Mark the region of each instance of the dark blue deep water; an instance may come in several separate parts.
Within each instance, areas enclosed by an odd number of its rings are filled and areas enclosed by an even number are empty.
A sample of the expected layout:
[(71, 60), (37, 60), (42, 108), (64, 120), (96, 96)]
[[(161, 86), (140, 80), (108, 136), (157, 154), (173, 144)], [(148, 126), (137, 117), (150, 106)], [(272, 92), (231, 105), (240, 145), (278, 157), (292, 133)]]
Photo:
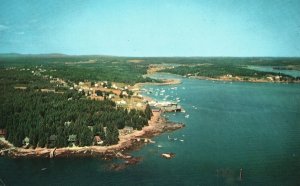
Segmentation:
[[(147, 96), (154, 97), (159, 100), (180, 100), (180, 104), (184, 107), (187, 113), (171, 113), (166, 115), (170, 120), (183, 122), (187, 125), (184, 129), (154, 137), (155, 144), (147, 144), (140, 150), (131, 153), (144, 159), (139, 164), (130, 166), (120, 171), (114, 171), (107, 169), (113, 161), (106, 161), (96, 158), (40, 159), (18, 159), (0, 158), (0, 178), (7, 185), (300, 185), (300, 84), (253, 83), (237, 82), (218, 82), (190, 79), (182, 79), (182, 84), (167, 86), (145, 86), (153, 92)], [(168, 160), (161, 158), (160, 154), (166, 152), (172, 152), (176, 154), (175, 158)], [(243, 171), (242, 181), (239, 177), (241, 167)], [(164, 77), (181, 77), (170, 75), (160, 75)], [(168, 140), (168, 136), (177, 140), (172, 141)]]

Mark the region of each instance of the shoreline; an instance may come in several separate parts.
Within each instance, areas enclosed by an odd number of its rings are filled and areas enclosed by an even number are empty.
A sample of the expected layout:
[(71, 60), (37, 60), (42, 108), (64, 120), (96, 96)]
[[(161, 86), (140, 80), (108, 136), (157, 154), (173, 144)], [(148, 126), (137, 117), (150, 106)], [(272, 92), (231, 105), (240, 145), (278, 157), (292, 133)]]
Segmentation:
[[(141, 148), (145, 143), (156, 143), (149, 138), (153, 137), (169, 131), (173, 131), (184, 127), (185, 125), (181, 123), (170, 122), (165, 119), (160, 112), (153, 112), (153, 116), (151, 118), (148, 122), (148, 126), (144, 126), (140, 131), (136, 130), (130, 134), (124, 135), (120, 135), (118, 144), (113, 145), (109, 146), (96, 146), (74, 147), (52, 148), (40, 148), (38, 147), (34, 149), (32, 148), (27, 149), (20, 147), (15, 147), (11, 144), (5, 140), (0, 140), (0, 144), (8, 148), (0, 150), (0, 156), (6, 156), (14, 158), (52, 158), (75, 157), (100, 157), (105, 160), (114, 158), (129, 159), (135, 158), (127, 154), (129, 151)], [(126, 155), (122, 154), (125, 153)]]
[[(202, 76), (189, 76), (184, 78), (192, 78), (202, 80), (214, 81), (218, 81), (235, 82), (240, 82), (257, 83), (300, 83), (300, 81), (273, 81), (266, 79), (253, 79), (245, 80), (239, 77), (237, 78), (228, 78), (224, 77), (214, 78)], [(182, 77), (184, 77), (183, 75)]]
[[(276, 79), (274, 79), (274, 76), (267, 77), (263, 78), (247, 77), (240, 76), (242, 77), (236, 76), (229, 76), (225, 75), (213, 78), (212, 77), (200, 76), (188, 76), (177, 74), (167, 72), (167, 73), (176, 75), (180, 76), (184, 78), (191, 78), (203, 80), (219, 81), (236, 82), (243, 82), (262, 83), (300, 83), (300, 80), (290, 80), (284, 81)], [(151, 75), (155, 73), (166, 73), (160, 71), (166, 69), (165, 67), (161, 67), (155, 66), (157, 67), (149, 67), (148, 72), (147, 70), (147, 75)], [(272, 78), (270, 79), (267, 78)], [(179, 79), (178, 81), (180, 81)]]
[[(117, 144), (108, 146), (89, 146), (79, 147), (77, 146), (73, 147), (51, 148), (42, 148), (38, 147), (34, 149), (32, 148), (15, 147), (6, 140), (0, 140), (0, 145), (4, 146), (7, 149), (0, 149), (0, 156), (6, 156), (14, 158), (52, 158), (75, 157), (100, 157), (105, 160), (115, 158), (128, 159), (135, 158), (128, 155), (124, 155), (121, 153), (128, 153), (128, 151), (139, 149), (146, 143), (154, 143), (150, 138), (161, 134), (165, 132), (172, 131), (182, 128), (185, 126), (183, 123), (179, 123), (173, 122), (168, 121), (162, 116), (163, 112), (152, 112), (153, 116), (151, 118), (148, 122), (148, 126), (144, 126), (141, 131), (135, 129), (132, 133), (125, 135), (119, 135), (119, 140)], [(159, 86), (168, 85), (180, 84), (182, 80), (176, 79), (165, 79), (160, 83), (153, 83), (149, 82), (145, 83), (137, 83), (132, 87), (139, 88), (145, 85), (155, 85)], [(151, 101), (154, 99), (150, 97), (146, 97), (147, 101)]]

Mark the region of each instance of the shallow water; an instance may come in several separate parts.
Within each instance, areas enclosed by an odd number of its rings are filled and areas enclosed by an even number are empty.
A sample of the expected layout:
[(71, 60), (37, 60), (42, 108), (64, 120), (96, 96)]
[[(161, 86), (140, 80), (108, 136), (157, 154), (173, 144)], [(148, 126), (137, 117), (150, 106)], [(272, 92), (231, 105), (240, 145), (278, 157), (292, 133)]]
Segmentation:
[[(143, 161), (138, 164), (117, 172), (108, 170), (111, 162), (95, 158), (71, 159), (16, 159), (0, 158), (0, 178), (8, 185), (299, 185), (300, 181), (300, 84), (291, 84), (223, 82), (218, 82), (190, 79), (182, 79), (182, 84), (166, 86), (148, 86), (144, 88), (153, 90), (149, 96), (162, 100), (168, 95), (167, 100), (180, 100), (180, 104), (184, 107), (186, 113), (166, 114), (170, 120), (185, 122), (186, 128), (170, 133), (166, 133), (154, 138), (155, 144), (148, 144), (140, 150), (133, 152), (134, 155), (143, 157)], [(166, 152), (172, 152), (176, 154), (175, 158), (168, 160), (161, 158), (160, 154)], [(173, 77), (180, 78), (179, 76), (159, 74), (163, 78)], [(244, 169), (242, 179), (239, 178), (240, 168)], [(168, 140), (168, 136), (177, 140), (172, 141)], [(162, 89), (166, 90), (162, 95)]]

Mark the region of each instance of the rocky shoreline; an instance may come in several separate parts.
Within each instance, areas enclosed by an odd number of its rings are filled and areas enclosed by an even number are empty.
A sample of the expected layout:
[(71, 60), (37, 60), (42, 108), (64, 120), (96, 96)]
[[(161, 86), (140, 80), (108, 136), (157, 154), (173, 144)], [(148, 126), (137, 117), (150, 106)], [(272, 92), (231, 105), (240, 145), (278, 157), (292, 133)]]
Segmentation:
[[(144, 127), (139, 131), (137, 130), (130, 134), (122, 136), (119, 136), (120, 140), (119, 140), (118, 144), (109, 146), (95, 146), (75, 147), (53, 148), (29, 148), (15, 147), (7, 141), (3, 139), (0, 139), (0, 156), (7, 156), (13, 158), (55, 158), (78, 157), (99, 157), (105, 160), (116, 158), (124, 159), (126, 164), (133, 164), (137, 163), (137, 159), (128, 154), (130, 151), (140, 149), (145, 143), (149, 143), (153, 142), (150, 138), (156, 136), (165, 132), (173, 131), (184, 127), (185, 125), (182, 123), (177, 123), (168, 121), (162, 116), (162, 112), (153, 112), (153, 116), (148, 123), (149, 125)], [(175, 79), (168, 79), (160, 83), (138, 83), (134, 86), (139, 88), (146, 84), (161, 85), (165, 85), (180, 84), (182, 81)], [(147, 97), (148, 101), (153, 98)]]
[(185, 125), (181, 123), (176, 123), (164, 121), (154, 124), (156, 125), (150, 125), (145, 127), (140, 131), (135, 134), (131, 134), (130, 139), (123, 141), (115, 145), (109, 146), (96, 146), (76, 147), (54, 148), (38, 148), (32, 149), (18, 148), (10, 146), (3, 141), (4, 140), (0, 141), (2, 145), (0, 146), (7, 147), (1, 150), (1, 155), (10, 157), (15, 158), (53, 158), (76, 157), (99, 157), (99, 156), (103, 159), (107, 159), (118, 158), (132, 160), (130, 159), (134, 158), (127, 154), (132, 150), (140, 149), (145, 143), (150, 143), (152, 137), (168, 131), (173, 131), (184, 127)]

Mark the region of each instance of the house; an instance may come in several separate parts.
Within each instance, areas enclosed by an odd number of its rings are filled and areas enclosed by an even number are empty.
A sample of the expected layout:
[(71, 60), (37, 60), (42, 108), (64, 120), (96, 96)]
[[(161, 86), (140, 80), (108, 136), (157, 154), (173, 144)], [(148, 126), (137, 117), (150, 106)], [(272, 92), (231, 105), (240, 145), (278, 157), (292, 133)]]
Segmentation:
[(125, 126), (123, 129), (123, 133), (126, 135), (127, 134), (131, 134), (133, 131), (133, 127)]
[(25, 137), (23, 140), (23, 144), (24, 146), (28, 146), (30, 142), (30, 141), (29, 137)]
[(123, 90), (122, 95), (128, 97), (129, 96), (127, 92), (125, 90), (124, 92)]
[(64, 123), (65, 128), (66, 127), (69, 127), (71, 123), (72, 122), (68, 121)]
[(51, 135), (48, 140), (48, 146), (51, 147), (55, 147), (56, 142), (57, 138), (57, 136), (55, 135)]
[(268, 80), (273, 81), (273, 77), (268, 76), (267, 78)]
[(279, 75), (275, 76), (274, 78), (276, 81), (280, 81), (281, 77), (282, 76), (277, 76)]
[(230, 74), (225, 75), (230, 78), (234, 77)]
[(0, 137), (6, 137), (7, 132), (6, 129), (0, 129)]
[(108, 98), (111, 99), (115, 97), (115, 94), (109, 94)]
[(115, 84), (112, 84), (111, 88), (115, 89), (119, 89), (118, 88)]
[(126, 107), (127, 106), (127, 102), (123, 100), (119, 101), (116, 101), (117, 107)]
[(71, 136), (70, 134), (68, 139), (69, 145), (75, 146), (75, 145), (77, 141), (77, 135), (72, 134)]
[(103, 144), (103, 140), (99, 137), (101, 136), (95, 136), (94, 139), (94, 145), (102, 145)]

